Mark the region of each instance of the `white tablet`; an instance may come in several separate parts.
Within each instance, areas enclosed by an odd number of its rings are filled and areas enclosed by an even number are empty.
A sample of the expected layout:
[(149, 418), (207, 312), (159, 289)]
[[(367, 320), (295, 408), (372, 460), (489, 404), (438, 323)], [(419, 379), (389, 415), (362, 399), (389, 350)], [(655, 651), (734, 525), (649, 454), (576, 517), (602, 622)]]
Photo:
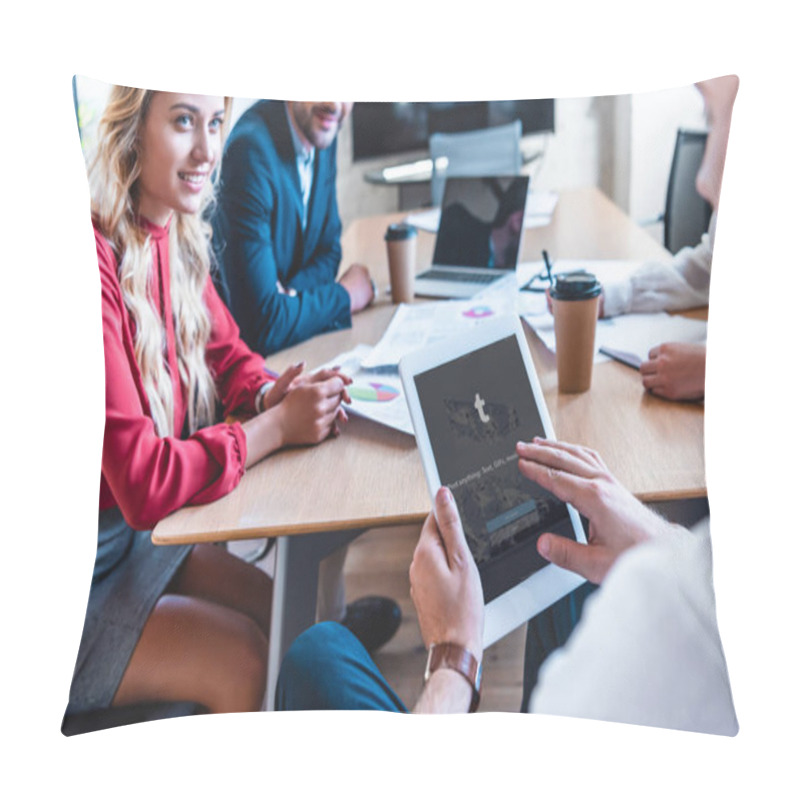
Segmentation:
[(585, 543), (585, 536), (578, 514), (573, 508), (522, 475), (518, 468), (517, 441), (529, 441), (535, 436), (554, 438), (552, 425), (518, 316), (509, 315), (485, 322), (470, 331), (402, 358), (399, 368), (432, 501), (440, 485), (447, 485), (455, 497), (468, 543), (477, 564), (487, 605), (485, 643), (489, 645), (581, 584), (583, 578), (546, 562), (536, 551), (537, 539), (547, 531)]

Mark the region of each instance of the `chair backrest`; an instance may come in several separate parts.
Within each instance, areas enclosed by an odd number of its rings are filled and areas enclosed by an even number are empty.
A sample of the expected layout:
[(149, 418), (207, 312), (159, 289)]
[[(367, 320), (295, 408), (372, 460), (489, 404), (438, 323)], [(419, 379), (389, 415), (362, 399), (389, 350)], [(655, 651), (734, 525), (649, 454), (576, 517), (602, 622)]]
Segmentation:
[(698, 194), (695, 185), (696, 178), (704, 153), (707, 133), (678, 129), (672, 164), (668, 183), (666, 205), (664, 215), (664, 246), (673, 254), (686, 246), (694, 246), (699, 243), (703, 233), (707, 231), (712, 211), (710, 204)]
[(511, 123), (490, 128), (457, 133), (437, 133), (430, 136), (429, 145), (433, 166), (431, 186), (432, 205), (440, 207), (446, 176), (515, 175), (521, 173), (522, 161), (520, 145), (522, 125), (518, 119)]

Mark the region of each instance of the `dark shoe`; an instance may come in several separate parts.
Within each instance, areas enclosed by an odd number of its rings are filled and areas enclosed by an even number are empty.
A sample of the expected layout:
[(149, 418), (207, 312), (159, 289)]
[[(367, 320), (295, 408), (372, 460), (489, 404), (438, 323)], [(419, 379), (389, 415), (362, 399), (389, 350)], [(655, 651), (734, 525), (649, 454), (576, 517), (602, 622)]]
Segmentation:
[(345, 618), (341, 623), (352, 632), (361, 642), (368, 652), (374, 652), (392, 638), (399, 628), (401, 620), (401, 612), (397, 603), (389, 598), (374, 596), (369, 596), (357, 600), (347, 605)]

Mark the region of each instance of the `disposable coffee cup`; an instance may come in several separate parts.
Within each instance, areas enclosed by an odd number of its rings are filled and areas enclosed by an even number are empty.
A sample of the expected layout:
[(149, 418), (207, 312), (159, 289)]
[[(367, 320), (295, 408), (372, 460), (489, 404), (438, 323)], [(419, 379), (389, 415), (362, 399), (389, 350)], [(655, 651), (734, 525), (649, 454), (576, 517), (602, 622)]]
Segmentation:
[(555, 286), (550, 291), (555, 327), (557, 369), (559, 393), (578, 393), (590, 390), (594, 357), (594, 346), (601, 285), (593, 274), (586, 272), (555, 275)]
[(392, 298), (393, 303), (412, 302), (414, 294), (414, 280), (416, 261), (417, 230), (413, 226), (403, 223), (389, 225), (385, 234), (389, 267)]

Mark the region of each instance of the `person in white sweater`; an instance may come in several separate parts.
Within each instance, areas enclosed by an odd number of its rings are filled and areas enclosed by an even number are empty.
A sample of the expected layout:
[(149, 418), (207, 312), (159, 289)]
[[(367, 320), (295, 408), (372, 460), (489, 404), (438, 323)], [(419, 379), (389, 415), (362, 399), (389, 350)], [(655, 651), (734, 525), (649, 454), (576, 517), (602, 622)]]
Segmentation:
[[(613, 476), (597, 453), (581, 446), (537, 438), (517, 445), (520, 472), (574, 507), (590, 522), (587, 545), (550, 533), (542, 534), (536, 548), (547, 561), (577, 573), (600, 587), (587, 602), (583, 617), (564, 645), (546, 659), (527, 711), (733, 736), (739, 731), (727, 668), (717, 624), (711, 569), (711, 550), (707, 529), (688, 530), (667, 521), (642, 504)], [(429, 658), (424, 687), (413, 709), (415, 713), (457, 713), (477, 710), (480, 693), (480, 665), (483, 654), (484, 602), (479, 574), (468, 546), (452, 494), (444, 487), (437, 492), (434, 511), (426, 518), (410, 569), (411, 595)], [(341, 625), (323, 622), (305, 631), (292, 645), (283, 664), (276, 694), (276, 707), (282, 710), (373, 709), (404, 712), (408, 710), (355, 637)]]
[[(708, 231), (697, 246), (683, 248), (668, 262), (644, 263), (627, 281), (604, 285), (599, 314), (605, 317), (638, 312), (677, 311), (708, 304), (711, 267), (721, 183), (733, 106), (738, 88), (738, 78), (731, 75), (696, 83), (704, 101), (709, 130), (703, 159), (696, 180), (697, 192), (711, 204), (713, 211)], [(698, 400), (704, 397), (706, 347), (702, 345), (671, 342), (659, 345), (650, 351), (649, 358), (640, 368), (644, 387), (655, 394), (673, 400)]]

